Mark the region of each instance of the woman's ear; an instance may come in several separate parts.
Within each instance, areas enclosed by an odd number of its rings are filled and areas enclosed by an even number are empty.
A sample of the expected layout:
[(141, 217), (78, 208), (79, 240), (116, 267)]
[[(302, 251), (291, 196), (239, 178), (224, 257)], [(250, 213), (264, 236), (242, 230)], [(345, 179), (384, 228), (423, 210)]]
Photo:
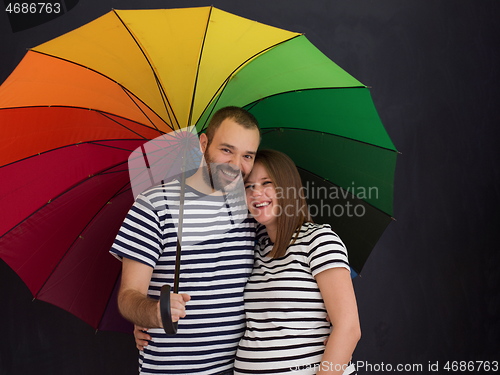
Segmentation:
[(200, 147), (201, 152), (204, 153), (205, 153), (208, 143), (208, 138), (206, 134), (205, 133), (201, 133), (199, 137)]

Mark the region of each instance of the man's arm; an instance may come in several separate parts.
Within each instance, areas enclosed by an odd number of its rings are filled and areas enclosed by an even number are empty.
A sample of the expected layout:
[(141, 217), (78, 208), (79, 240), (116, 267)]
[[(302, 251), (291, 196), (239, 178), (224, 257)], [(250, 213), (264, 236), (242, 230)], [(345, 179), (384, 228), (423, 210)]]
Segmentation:
[[(118, 296), (118, 305), (120, 312), (126, 319), (139, 326), (147, 328), (162, 328), (161, 318), (159, 304), (157, 300), (147, 297), (147, 293), (149, 285), (153, 272), (153, 268), (140, 262), (123, 257), (122, 264), (122, 277), (121, 284)], [(186, 294), (171, 294), (171, 310), (172, 320), (176, 321), (185, 316), (185, 303), (191, 298)]]

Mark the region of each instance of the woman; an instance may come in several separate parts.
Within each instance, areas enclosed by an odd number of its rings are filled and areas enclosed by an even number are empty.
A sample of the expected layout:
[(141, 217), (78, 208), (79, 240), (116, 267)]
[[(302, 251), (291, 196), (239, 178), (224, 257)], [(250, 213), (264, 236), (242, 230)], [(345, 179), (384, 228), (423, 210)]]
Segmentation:
[[(300, 176), (292, 160), (280, 151), (262, 150), (257, 153), (254, 166), (245, 183), (247, 202), (250, 213), (258, 222), (254, 268), (245, 289), (246, 332), (240, 342), (236, 355), (234, 374), (275, 374), (288, 373), (296, 375), (325, 374), (354, 374), (354, 365), (347, 366), (360, 336), (360, 331), (358, 315), (345, 246), (329, 225), (314, 224), (309, 216)], [(137, 347), (141, 350), (147, 343), (148, 335), (136, 328), (135, 333)]]
[[(247, 328), (236, 355), (234, 374), (278, 374), (284, 372), (296, 374), (354, 374), (354, 366), (347, 366), (360, 336), (358, 313), (344, 244), (328, 225), (315, 224), (310, 220), (299, 173), (292, 160), (281, 152), (270, 150), (258, 151), (253, 168), (245, 183), (247, 202), (251, 214), (258, 222), (254, 268), (245, 288), (245, 308)], [(327, 315), (332, 324), (333, 330), (327, 320)]]

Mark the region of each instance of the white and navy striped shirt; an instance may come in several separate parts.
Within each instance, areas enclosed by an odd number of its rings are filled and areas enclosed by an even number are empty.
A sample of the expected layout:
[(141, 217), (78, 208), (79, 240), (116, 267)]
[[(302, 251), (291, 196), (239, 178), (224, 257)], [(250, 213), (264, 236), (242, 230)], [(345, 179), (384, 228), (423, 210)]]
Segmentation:
[(326, 320), (327, 312), (318, 286), (314, 277), (321, 272), (330, 268), (343, 267), (349, 270), (347, 251), (341, 240), (331, 229), (329, 225), (320, 225), (312, 223), (306, 223), (301, 227), (299, 235), (295, 243), (289, 246), (284, 256), (274, 260), (267, 256), (272, 249), (272, 245), (264, 227), (260, 227), (257, 233), (254, 269), (245, 289), (245, 305), (247, 328), (238, 348), (235, 364), (235, 374), (272, 374), (289, 373), (298, 375), (315, 374), (319, 368), (324, 349), (324, 340), (331, 334), (330, 325)]
[[(186, 185), (182, 239), (182, 251), (179, 288), (179, 293), (187, 293), (192, 297), (186, 306), (187, 316), (179, 321), (177, 335), (167, 336), (162, 329), (151, 329), (147, 332), (152, 336), (152, 341), (141, 354), (140, 362), (141, 374), (216, 374), (232, 368), (237, 345), (245, 329), (245, 321), (243, 296), (244, 286), (252, 270), (255, 238), (255, 222), (248, 218), (248, 210), (241, 200), (227, 204), (226, 197), (204, 195)], [(173, 284), (178, 221), (180, 183), (176, 181), (155, 187), (140, 195), (129, 212), (116, 238), (111, 251), (115, 256), (130, 258), (153, 267), (153, 273), (148, 293), (151, 298), (159, 298), (161, 287), (165, 284)]]

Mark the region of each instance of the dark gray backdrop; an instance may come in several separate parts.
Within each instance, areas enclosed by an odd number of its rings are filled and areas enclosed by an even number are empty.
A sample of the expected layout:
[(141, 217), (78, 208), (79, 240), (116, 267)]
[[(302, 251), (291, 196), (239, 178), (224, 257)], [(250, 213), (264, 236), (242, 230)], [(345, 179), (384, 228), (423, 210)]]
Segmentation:
[[(427, 374), (430, 364), (439, 364), (440, 373), (479, 373), (470, 371), (444, 371), (446, 361), (500, 361), (500, 300), (498, 271), (500, 256), (496, 235), (499, 230), (500, 193), (498, 160), (499, 92), (499, 69), (500, 0), (214, 0), (208, 1), (174, 0), (81, 0), (72, 10), (49, 23), (14, 33), (10, 29), (6, 13), (0, 12), (0, 83), (12, 71), (27, 49), (79, 26), (115, 8), (162, 8), (212, 5), (247, 18), (293, 31), (303, 32), (324, 53), (363, 83), (372, 87), (372, 95), (382, 120), (401, 154), (397, 165), (395, 187), (395, 221), (391, 224), (372, 253), (360, 277), (355, 279), (363, 336), (356, 350), (354, 360), (365, 364), (359, 374), (388, 373), (398, 365), (422, 365), (423, 371), (407, 371), (402, 373)], [(29, 291), (15, 274), (0, 260), (0, 299), (1, 303), (0, 374), (58, 374), (127, 375), (136, 373), (136, 352), (131, 335), (111, 332), (97, 332), (64, 311), (39, 301), (32, 302)]]

